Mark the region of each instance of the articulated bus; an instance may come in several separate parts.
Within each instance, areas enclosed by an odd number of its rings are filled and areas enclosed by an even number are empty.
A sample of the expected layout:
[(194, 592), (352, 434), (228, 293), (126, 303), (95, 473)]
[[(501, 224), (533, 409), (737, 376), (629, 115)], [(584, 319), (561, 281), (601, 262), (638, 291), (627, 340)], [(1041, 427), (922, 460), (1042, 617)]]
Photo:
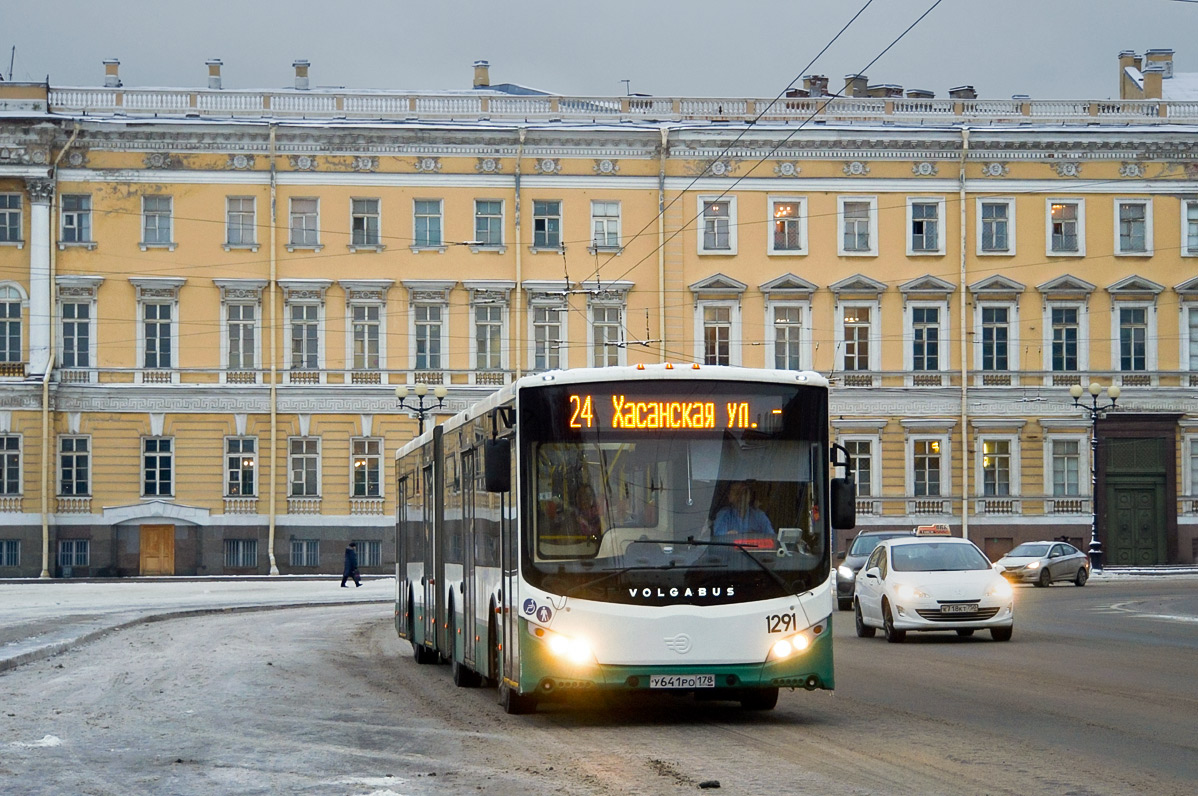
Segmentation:
[(773, 709), (781, 688), (833, 689), (831, 529), (854, 526), (852, 462), (844, 448), (828, 444), (828, 382), (819, 373), (667, 364), (556, 371), (523, 377), (419, 436), (397, 452), (397, 581), (395, 625), (399, 636), (410, 641), (418, 663), (451, 663), (454, 682), (461, 687), (495, 685), (507, 713), (530, 713), (542, 702), (580, 692), (692, 692), (696, 698), (734, 700), (751, 709)]

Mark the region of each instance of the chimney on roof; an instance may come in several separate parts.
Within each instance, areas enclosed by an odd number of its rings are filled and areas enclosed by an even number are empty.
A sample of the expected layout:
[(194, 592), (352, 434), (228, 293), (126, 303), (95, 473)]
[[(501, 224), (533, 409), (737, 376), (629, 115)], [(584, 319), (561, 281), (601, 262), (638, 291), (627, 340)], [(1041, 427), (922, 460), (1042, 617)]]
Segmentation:
[(902, 86), (891, 84), (879, 84), (867, 87), (867, 95), (872, 98), (891, 98), (902, 97), (903, 91)]
[(949, 89), (949, 97), (955, 99), (976, 99), (978, 95), (973, 85), (965, 85)]
[(1166, 69), (1163, 63), (1158, 62), (1146, 64), (1143, 70), (1143, 99), (1160, 99), (1163, 95), (1163, 87), (1162, 82), (1166, 73)]
[(1154, 64), (1159, 64), (1163, 66), (1163, 79), (1171, 79), (1173, 76), (1173, 59), (1174, 51), (1171, 49), (1151, 49), (1146, 52), (1145, 57), (1145, 69)]
[(1118, 58), (1119, 64), (1119, 83), (1121, 99), (1141, 99), (1143, 95), (1142, 85), (1128, 73), (1129, 68), (1138, 73), (1142, 68), (1141, 58), (1135, 51), (1129, 50), (1120, 51)]
[(810, 97), (820, 97), (828, 95), (828, 77), (821, 75), (808, 75), (803, 77), (803, 81), (804, 87)]
[(104, 86), (108, 88), (117, 88), (123, 85), (119, 77), (119, 68), (120, 60), (113, 58), (102, 60), (105, 67), (105, 79)]
[(306, 59), (298, 59), (293, 62), (293, 66), (295, 70), (295, 89), (300, 90), (309, 90), (309, 70), (310, 62)]
[(850, 97), (864, 97), (868, 96), (868, 85), (867, 76), (860, 74), (849, 74), (844, 77), (845, 83), (843, 96)]
[(490, 85), (489, 70), (489, 62), (486, 60), (476, 60), (473, 64), (474, 71), (473, 84), (473, 88), (488, 88)]
[(918, 99), (933, 99), (935, 96), (934, 92), (926, 89), (908, 89), (906, 93), (907, 98)]
[(210, 59), (205, 63), (208, 67), (208, 88), (214, 90), (220, 90), (222, 87), (221, 72), (222, 63), (221, 59)]

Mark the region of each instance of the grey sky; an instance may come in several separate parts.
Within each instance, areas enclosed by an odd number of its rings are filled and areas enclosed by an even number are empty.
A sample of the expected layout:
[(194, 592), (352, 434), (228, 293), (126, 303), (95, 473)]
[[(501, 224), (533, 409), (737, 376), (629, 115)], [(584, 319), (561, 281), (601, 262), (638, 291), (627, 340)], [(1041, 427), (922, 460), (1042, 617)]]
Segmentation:
[[(363, 0), (346, 4), (300, 0), (212, 0), (189, 4), (159, 0), (57, 0), (50, 2), (15, 0), (7, 8), (0, 31), (0, 69), (7, 77), (12, 47), (17, 47), (12, 78), (69, 86), (102, 86), (104, 58), (117, 57), (125, 86), (206, 86), (206, 58), (222, 58), (225, 89), (292, 86), (294, 59), (309, 59), (312, 86), (437, 90), (470, 88), (473, 60), (490, 60), (492, 82), (514, 82), (564, 94), (623, 94), (629, 78), (632, 92), (693, 96), (775, 96), (799, 73), (867, 0), (738, 0), (610, 0), (583, 3), (572, 0), (447, 1), (440, 3)], [(1116, 54), (1123, 49), (1173, 48), (1177, 71), (1198, 71), (1198, 3), (1169, 0), (944, 0), (938, 8), (867, 73), (870, 82), (929, 89), (944, 97), (949, 87), (972, 83), (982, 97), (1105, 98), (1118, 95)], [(841, 88), (843, 75), (860, 70), (935, 0), (876, 0), (855, 24), (809, 71), (829, 76), (832, 89)]]

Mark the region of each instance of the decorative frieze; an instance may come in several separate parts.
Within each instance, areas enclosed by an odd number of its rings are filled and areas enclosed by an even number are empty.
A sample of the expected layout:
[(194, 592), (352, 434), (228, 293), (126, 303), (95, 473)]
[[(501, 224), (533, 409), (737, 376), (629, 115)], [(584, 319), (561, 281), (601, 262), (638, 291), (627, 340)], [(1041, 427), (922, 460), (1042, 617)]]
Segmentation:
[(1009, 173), (1010, 169), (1005, 163), (999, 162), (989, 162), (982, 164), (981, 170), (984, 177), (999, 178), (1006, 177)]
[(292, 169), (298, 171), (313, 171), (317, 170), (317, 157), (308, 155), (292, 155), (288, 158)]
[(476, 160), (475, 171), (481, 174), (493, 174), (502, 173), (503, 169), (501, 159), (490, 157), (481, 157)]
[(230, 155), (226, 164), (226, 169), (237, 170), (248, 170), (253, 169), (255, 161), (253, 155), (239, 154)]
[(929, 161), (915, 162), (912, 167), (912, 172), (915, 176), (926, 177), (936, 176), (938, 173), (938, 166), (934, 163)]
[(844, 164), (843, 173), (847, 176), (864, 176), (870, 173), (869, 165), (862, 161), (851, 161)]
[(143, 162), (146, 169), (164, 170), (177, 169), (181, 167), (181, 160), (167, 152), (151, 152), (144, 155)]
[(1135, 162), (1123, 162), (1119, 170), (1120, 176), (1127, 178), (1143, 178), (1146, 174), (1146, 167), (1144, 164)]
[(534, 172), (541, 174), (559, 174), (561, 171), (561, 161), (557, 158), (539, 158), (534, 161)]
[(440, 173), (442, 166), (440, 157), (427, 157), (421, 157), (416, 159), (414, 165), (416, 171), (420, 173)]
[(356, 172), (363, 172), (367, 173), (376, 172), (379, 167), (379, 158), (372, 156), (360, 156), (353, 157), (351, 165), (352, 169)]
[(599, 159), (594, 161), (593, 171), (597, 174), (608, 175), (618, 173), (620, 169), (617, 161), (610, 159)]
[(776, 164), (773, 171), (776, 176), (787, 178), (791, 178), (799, 176), (801, 170), (798, 163), (790, 161), (784, 161)]
[(1065, 178), (1077, 178), (1081, 176), (1082, 164), (1078, 161), (1070, 160), (1054, 163), (1053, 166), (1059, 176)]

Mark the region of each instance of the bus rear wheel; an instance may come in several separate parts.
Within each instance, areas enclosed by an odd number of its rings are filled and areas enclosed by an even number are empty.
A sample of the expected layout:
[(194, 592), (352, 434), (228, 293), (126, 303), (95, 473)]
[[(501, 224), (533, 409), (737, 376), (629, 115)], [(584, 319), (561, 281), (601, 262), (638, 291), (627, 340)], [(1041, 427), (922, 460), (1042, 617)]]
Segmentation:
[(755, 689), (744, 692), (740, 699), (742, 708), (748, 710), (771, 710), (776, 707), (779, 696), (779, 687)]

